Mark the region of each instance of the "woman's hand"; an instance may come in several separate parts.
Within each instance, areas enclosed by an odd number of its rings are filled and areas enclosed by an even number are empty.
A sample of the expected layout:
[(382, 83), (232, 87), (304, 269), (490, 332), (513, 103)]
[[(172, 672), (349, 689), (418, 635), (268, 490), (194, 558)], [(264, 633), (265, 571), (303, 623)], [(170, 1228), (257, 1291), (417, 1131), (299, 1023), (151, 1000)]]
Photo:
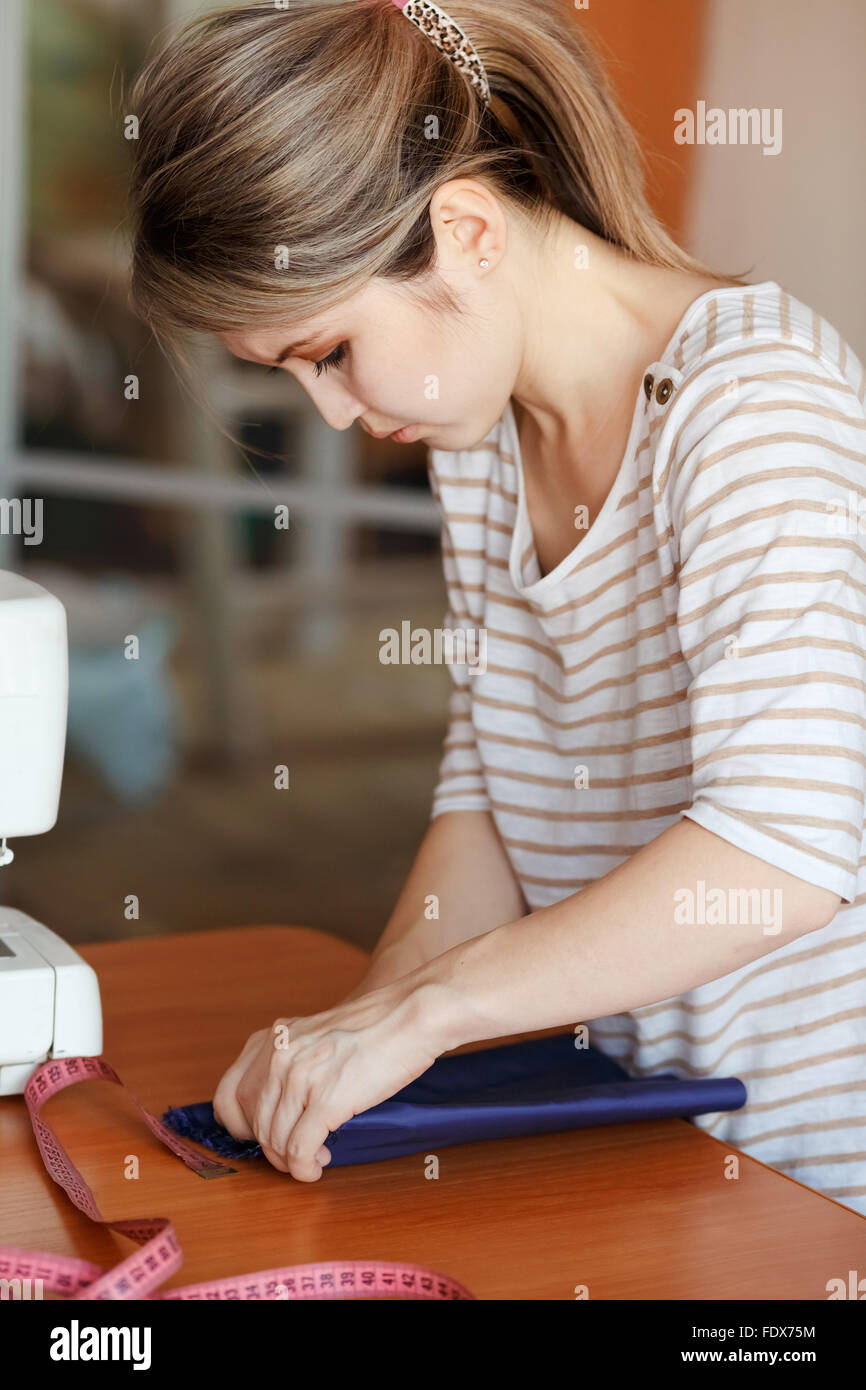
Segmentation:
[(456, 1045), (447, 1037), (445, 995), (443, 987), (404, 977), (380, 989), (310, 1017), (278, 1019), (271, 1028), (252, 1033), (240, 1055), (220, 1080), (214, 1099), (215, 1118), (238, 1139), (257, 1139), (271, 1165), (301, 1181), (316, 1182), (331, 1157), (323, 1140), (349, 1118), (388, 1098), (424, 1072), (442, 1052)]

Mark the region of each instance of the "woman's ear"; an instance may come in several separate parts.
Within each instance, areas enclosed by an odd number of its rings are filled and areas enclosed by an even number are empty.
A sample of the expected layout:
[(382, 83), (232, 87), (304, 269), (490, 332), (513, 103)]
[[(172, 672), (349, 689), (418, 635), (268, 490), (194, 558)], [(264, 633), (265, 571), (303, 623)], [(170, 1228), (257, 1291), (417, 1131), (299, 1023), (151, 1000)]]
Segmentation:
[(507, 223), (500, 199), (480, 181), (454, 178), (437, 189), (430, 203), (431, 226), (435, 238), (440, 272), (449, 273), (478, 269), (482, 259), (488, 263), (484, 269), (495, 268), (504, 253), (507, 237)]

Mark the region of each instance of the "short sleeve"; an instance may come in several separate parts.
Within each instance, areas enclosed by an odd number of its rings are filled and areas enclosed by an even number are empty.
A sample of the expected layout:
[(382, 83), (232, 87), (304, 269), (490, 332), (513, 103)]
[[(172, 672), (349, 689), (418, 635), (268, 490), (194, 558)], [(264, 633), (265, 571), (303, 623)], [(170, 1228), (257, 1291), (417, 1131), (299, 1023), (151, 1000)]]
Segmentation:
[(690, 674), (687, 692), (692, 764), (690, 819), (766, 862), (852, 902), (856, 897), (866, 791), (866, 416), (851, 385), (808, 351), (793, 346), (744, 359), (708, 372), (681, 394), (681, 422), (670, 447), (666, 479), (655, 488), (673, 538), (676, 574), (676, 622), (681, 650)]
[[(432, 799), (431, 820), (447, 811), (490, 810), (490, 803), (472, 717), (471, 676), (466, 665), (449, 664), (448, 669), (452, 684), (449, 700), (448, 724), (437, 782)], [(473, 627), (466, 596), (462, 590), (454, 558), (453, 541), (442, 507), (435, 475), (430, 473), (431, 488), (442, 518), (441, 540), (444, 575), (448, 597), (448, 611), (445, 618), (445, 628), (455, 628), (466, 622)]]
[(467, 685), (456, 680), (456, 668), (450, 667), (453, 683), (449, 704), (449, 720), (431, 812), (431, 819), (447, 811), (462, 810), (490, 810), (490, 804), (472, 722), (470, 693)]

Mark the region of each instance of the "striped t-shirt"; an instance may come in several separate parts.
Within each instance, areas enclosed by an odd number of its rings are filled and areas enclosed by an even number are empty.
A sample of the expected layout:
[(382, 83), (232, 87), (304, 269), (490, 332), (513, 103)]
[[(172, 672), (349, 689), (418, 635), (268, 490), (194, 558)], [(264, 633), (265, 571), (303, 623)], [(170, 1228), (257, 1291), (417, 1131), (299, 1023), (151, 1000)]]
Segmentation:
[(827, 321), (772, 281), (709, 291), (691, 303), (658, 361), (647, 362), (620, 471), (596, 519), (566, 558), (542, 577), (527, 512), (516, 425), (511, 404), (483, 443), (463, 451), (430, 451), (431, 483), (441, 511), (450, 626), (486, 632), (486, 654), (476, 670), (453, 664), (450, 724), (431, 814), (483, 808), (491, 813), (530, 910), (559, 901), (611, 870), (683, 815), (762, 860), (841, 895), (833, 923), (685, 995), (589, 1022), (590, 1040), (635, 1075), (739, 1076), (749, 1092), (744, 1108), (697, 1119), (710, 1134), (866, 1214), (866, 872), (862, 846), (866, 787), (866, 384), (863, 365)]

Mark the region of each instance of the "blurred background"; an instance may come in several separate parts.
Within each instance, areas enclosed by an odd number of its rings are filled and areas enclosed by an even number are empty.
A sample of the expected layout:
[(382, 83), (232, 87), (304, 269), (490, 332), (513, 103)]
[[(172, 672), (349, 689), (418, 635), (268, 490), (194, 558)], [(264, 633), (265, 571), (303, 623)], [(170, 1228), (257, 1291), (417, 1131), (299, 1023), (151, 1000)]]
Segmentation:
[[(39, 545), (0, 527), (0, 568), (18, 570), (56, 593), (67, 608), (70, 643), (69, 736), (59, 820), (50, 834), (15, 842), (16, 861), (0, 872), (0, 901), (24, 909), (74, 943), (259, 922), (320, 926), (370, 949), (381, 932), (426, 827), (444, 732), (449, 679), (444, 666), (383, 666), (377, 658), (382, 627), (439, 627), (446, 604), (424, 449), (327, 429), (296, 382), (238, 362), (215, 345), (201, 357), (209, 399), (251, 453), (228, 441), (209, 412), (188, 399), (128, 308), (125, 190), (128, 156), (122, 94), (157, 34), (205, 5), (177, 0), (2, 0), (0, 7), (0, 296), (0, 499), (42, 500), (43, 532)], [(866, 356), (866, 188), (862, 180), (866, 6), (855, 0), (593, 0), (587, 5), (562, 1), (563, 24), (578, 23), (594, 33), (644, 148), (652, 203), (678, 242), (718, 269), (775, 279), (835, 324), (862, 361)], [(674, 111), (706, 105), (782, 109), (784, 141), (778, 156), (752, 146), (676, 145)], [(289, 505), (289, 530), (274, 529), (274, 505)], [(123, 655), (129, 636), (138, 637), (138, 660)]]

